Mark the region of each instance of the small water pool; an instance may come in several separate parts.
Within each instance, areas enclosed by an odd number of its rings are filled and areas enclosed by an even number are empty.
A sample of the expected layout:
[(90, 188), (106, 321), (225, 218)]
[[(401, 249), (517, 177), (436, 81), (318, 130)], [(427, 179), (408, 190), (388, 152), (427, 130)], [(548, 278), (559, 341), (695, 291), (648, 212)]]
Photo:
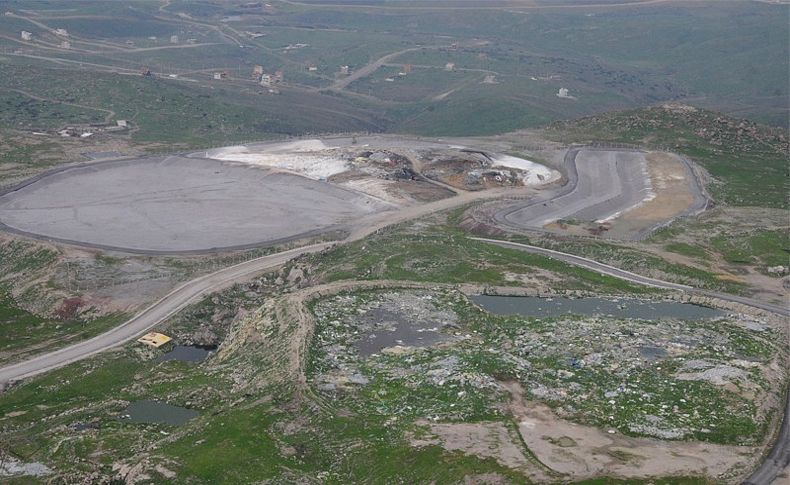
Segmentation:
[(216, 346), (188, 346), (176, 345), (173, 349), (162, 355), (157, 357), (155, 360), (161, 362), (174, 360), (192, 362), (201, 362), (205, 360), (212, 351), (216, 350)]
[(580, 298), (576, 299), (563, 297), (553, 298), (506, 296), (476, 295), (471, 297), (472, 301), (491, 313), (499, 315), (521, 315), (531, 317), (553, 317), (571, 314), (591, 316), (610, 316), (618, 318), (630, 318), (652, 320), (668, 318), (682, 320), (695, 320), (716, 318), (725, 314), (720, 310), (688, 303), (631, 299), (609, 299), (596, 297)]
[(134, 423), (150, 423), (176, 425), (181, 425), (198, 416), (199, 412), (195, 410), (151, 400), (141, 400), (130, 403), (124, 412), (123, 417), (127, 420)]

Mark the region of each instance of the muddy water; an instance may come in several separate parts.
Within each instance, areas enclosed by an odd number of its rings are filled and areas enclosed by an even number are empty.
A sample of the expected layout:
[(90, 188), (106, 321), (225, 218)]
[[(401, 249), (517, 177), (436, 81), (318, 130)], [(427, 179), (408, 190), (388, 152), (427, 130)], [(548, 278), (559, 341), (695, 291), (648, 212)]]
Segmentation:
[(174, 360), (192, 362), (201, 362), (206, 359), (213, 350), (216, 350), (216, 346), (209, 347), (205, 346), (186, 346), (176, 345), (172, 350), (156, 358), (155, 360), (160, 362)]
[(415, 322), (399, 313), (383, 309), (375, 309), (368, 312), (367, 317), (378, 323), (375, 328), (368, 332), (363, 333), (354, 345), (361, 356), (368, 356), (377, 353), (386, 348), (398, 345), (416, 347), (430, 346), (448, 338), (439, 331), (443, 325), (440, 321), (427, 321)]
[(152, 423), (176, 425), (181, 425), (194, 418), (200, 415), (198, 411), (155, 401), (149, 400), (134, 401), (128, 406), (123, 415), (124, 418), (134, 423)]
[(368, 356), (377, 353), (386, 348), (398, 345), (405, 346), (418, 347), (429, 346), (445, 339), (446, 337), (434, 328), (416, 328), (408, 323), (397, 323), (386, 329), (382, 329), (366, 335), (354, 344), (361, 356)]
[(578, 299), (564, 298), (551, 298), (475, 295), (470, 298), (487, 311), (499, 315), (520, 315), (532, 317), (553, 317), (571, 314), (590, 316), (609, 316), (619, 318), (630, 318), (650, 320), (662, 319), (695, 320), (713, 318), (724, 315), (722, 311), (715, 309), (692, 304), (667, 301), (658, 301), (627, 299), (583, 298)]

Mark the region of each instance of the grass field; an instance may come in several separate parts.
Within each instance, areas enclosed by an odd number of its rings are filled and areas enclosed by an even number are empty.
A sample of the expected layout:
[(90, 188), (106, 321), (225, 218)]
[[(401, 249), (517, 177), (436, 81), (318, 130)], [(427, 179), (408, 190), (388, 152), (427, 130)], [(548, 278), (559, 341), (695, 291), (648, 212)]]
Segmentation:
[[(116, 119), (130, 120), (140, 128), (132, 136), (133, 140), (143, 143), (167, 143), (173, 146), (200, 146), (230, 144), (243, 140), (261, 139), (298, 134), (337, 131), (340, 126), (349, 131), (376, 130), (379, 122), (375, 115), (349, 105), (335, 97), (318, 94), (306, 96), (288, 91), (281, 96), (261, 95), (256, 89), (240, 94), (231, 89), (208, 89), (173, 81), (105, 73), (99, 74), (86, 71), (72, 71), (58, 72), (45, 68), (24, 67), (13, 64), (3, 66), (12, 75), (3, 77), (0, 88), (25, 89), (43, 98), (79, 104), (114, 111)], [(31, 125), (50, 126), (67, 121), (74, 123), (79, 119), (62, 116), (60, 110), (41, 111), (33, 115), (26, 111), (19, 110), (12, 115)]]
[(104, 121), (106, 115), (101, 111), (81, 108), (50, 101), (40, 101), (16, 92), (0, 91), (0, 124), (20, 130), (42, 130), (60, 128), (70, 124), (80, 124), (99, 123)]
[[(593, 240), (545, 237), (541, 238), (532, 238), (527, 241), (513, 236), (512, 240), (535, 245), (586, 257), (644, 275), (701, 288), (722, 291), (734, 294), (740, 294), (748, 291), (748, 287), (743, 283), (735, 281), (722, 280), (717, 274), (697, 266), (671, 262), (649, 251), (623, 245), (614, 242)], [(703, 248), (695, 245), (684, 244), (671, 246), (678, 252), (678, 247), (681, 254), (688, 254), (693, 251), (697, 254), (706, 252)]]
[(58, 347), (70, 342), (87, 339), (124, 321), (128, 317), (124, 314), (116, 314), (88, 320), (80, 318), (55, 316), (51, 318), (43, 318), (32, 314), (18, 307), (11, 297), (6, 292), (0, 292), (0, 325), (4, 336), (3, 343), (0, 347), (0, 361), (5, 363), (18, 360), (28, 355), (41, 352), (51, 347)]
[[(46, 98), (63, 81), (78, 99), (82, 87), (96, 93), (101, 106), (140, 123), (139, 140), (193, 143), (211, 138), (231, 142), (247, 138), (314, 132), (392, 131), (431, 135), (482, 135), (540, 126), (552, 121), (679, 99), (777, 125), (785, 124), (788, 111), (788, 35), (779, 6), (735, 1), (712, 8), (677, 4), (646, 8), (509, 10), (505, 8), (461, 9), (448, 16), (445, 10), (409, 10), (406, 5), (390, 10), (358, 5), (346, 8), (278, 3), (265, 8), (199, 3), (172, 2), (161, 9), (149, 2), (133, 2), (124, 9), (115, 3), (103, 10), (90, 2), (72, 2), (68, 10), (55, 8), (47, 2), (11, 2), (0, 32), (0, 58), (6, 72), (2, 86), (23, 88)], [(390, 82), (384, 81), (395, 68), (384, 68), (352, 85), (352, 96), (339, 98), (314, 92), (330, 85), (341, 65), (350, 65), (353, 72), (384, 55), (423, 46), (391, 59), (393, 65), (414, 64), (412, 75)], [(95, 74), (96, 80), (87, 79), (79, 70), (137, 72), (146, 64), (159, 75), (176, 74), (199, 83), (156, 85), (156, 95), (140, 89), (140, 80), (106, 81), (106, 74)], [(249, 77), (254, 65), (262, 65), (267, 72), (285, 71), (283, 96), (261, 96)], [(50, 28), (66, 28), (72, 33), (70, 50), (57, 49), (60, 39), (40, 24)], [(233, 82), (210, 83), (211, 71), (228, 70)], [(16, 41), (22, 28), (34, 32), (33, 42)], [(576, 100), (555, 97), (559, 88), (567, 88)], [(486, 72), (494, 75), (497, 84), (479, 85)], [(459, 73), (443, 73), (445, 62), (455, 62)], [(26, 66), (29, 76), (6, 64)], [(0, 127), (11, 128), (13, 120), (0, 120)], [(176, 46), (169, 43), (170, 34), (180, 37)], [(202, 92), (197, 100), (183, 91)], [(40, 78), (56, 85), (40, 86)], [(29, 12), (46, 12), (39, 19)], [(366, 96), (353, 98), (353, 91)]]
[[(765, 275), (770, 267), (790, 267), (790, 230), (786, 227), (779, 229), (762, 229), (733, 231), (725, 225), (700, 224), (668, 229), (656, 234), (651, 240), (656, 243), (673, 240), (693, 240), (693, 243), (673, 242), (666, 245), (668, 250), (700, 259), (709, 259), (714, 256), (735, 268), (752, 268)], [(783, 276), (781, 271), (776, 276)]]
[[(621, 293), (649, 293), (650, 289), (551, 259), (472, 240), (450, 223), (446, 225), (440, 222), (427, 227), (422, 222), (392, 227), (362, 241), (340, 246), (327, 254), (312, 257), (318, 271), (326, 281), (350, 279), (387, 279), (426, 282), (453, 283), (473, 283), (510, 286), (521, 286), (520, 281), (506, 278), (506, 274), (534, 276), (539, 280), (546, 279), (545, 284), (556, 290), (569, 289)], [(550, 281), (542, 271), (562, 275), (562, 282)]]

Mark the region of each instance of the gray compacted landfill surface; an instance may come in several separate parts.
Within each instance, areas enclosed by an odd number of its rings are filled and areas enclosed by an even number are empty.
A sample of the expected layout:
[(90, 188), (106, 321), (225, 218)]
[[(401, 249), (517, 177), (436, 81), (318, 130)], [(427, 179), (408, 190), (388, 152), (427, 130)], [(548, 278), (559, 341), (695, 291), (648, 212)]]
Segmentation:
[(253, 167), (206, 159), (168, 156), (163, 157), (102, 163), (65, 169), (51, 174), (0, 197), (0, 221), (11, 230), (30, 235), (103, 248), (148, 252), (198, 251), (280, 241), (321, 232), (360, 216), (385, 209), (384, 205), (370, 197), (323, 182), (259, 167)]
[(638, 204), (645, 198), (649, 190), (649, 181), (644, 153), (636, 151), (608, 151), (582, 149), (569, 152), (575, 159), (575, 174), (571, 174), (577, 178), (564, 187), (558, 190), (558, 196), (536, 203), (532, 201), (507, 208), (497, 216), (503, 218), (505, 222), (518, 227), (532, 227), (539, 228), (558, 219), (596, 220), (607, 218)]

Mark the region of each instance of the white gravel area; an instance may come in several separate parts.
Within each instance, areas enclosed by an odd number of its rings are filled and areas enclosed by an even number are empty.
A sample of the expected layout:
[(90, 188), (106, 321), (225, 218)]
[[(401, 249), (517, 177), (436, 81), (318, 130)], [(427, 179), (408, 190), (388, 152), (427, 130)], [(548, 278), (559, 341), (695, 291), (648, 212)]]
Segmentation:
[(205, 157), (223, 161), (238, 162), (243, 164), (266, 167), (290, 172), (316, 180), (325, 179), (331, 176), (347, 171), (349, 167), (346, 161), (337, 156), (331, 154), (331, 148), (320, 140), (303, 140), (294, 142), (275, 144), (224, 147), (207, 151)]
[(521, 158), (508, 155), (495, 155), (493, 158), (493, 165), (497, 166), (517, 169), (524, 172), (522, 178), (524, 185), (531, 186), (536, 186), (552, 182), (560, 177), (560, 173), (543, 165)]

